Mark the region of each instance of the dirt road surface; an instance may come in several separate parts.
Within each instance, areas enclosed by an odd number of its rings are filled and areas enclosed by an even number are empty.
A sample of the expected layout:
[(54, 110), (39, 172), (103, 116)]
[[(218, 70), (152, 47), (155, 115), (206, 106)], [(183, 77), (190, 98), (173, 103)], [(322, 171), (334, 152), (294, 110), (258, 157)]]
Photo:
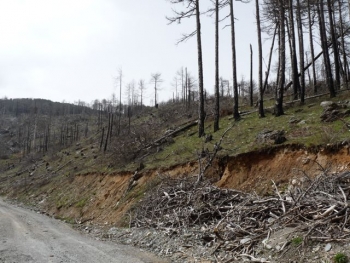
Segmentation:
[(20, 263), (25, 262), (46, 263), (50, 262), (54, 263), (79, 262), (94, 262), (139, 263), (162, 263), (166, 261), (159, 259), (152, 255), (135, 248), (125, 246), (110, 242), (105, 242), (92, 239), (74, 230), (68, 225), (64, 223), (33, 211), (5, 203), (0, 197), (0, 263)]

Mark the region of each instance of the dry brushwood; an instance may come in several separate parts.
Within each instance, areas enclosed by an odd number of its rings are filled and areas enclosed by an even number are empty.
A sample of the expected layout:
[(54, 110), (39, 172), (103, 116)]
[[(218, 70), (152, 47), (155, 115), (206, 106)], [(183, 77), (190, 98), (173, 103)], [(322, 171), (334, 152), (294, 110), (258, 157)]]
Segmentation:
[(236, 190), (218, 188), (207, 182), (196, 184), (195, 180), (187, 179), (175, 179), (169, 178), (163, 179), (162, 183), (142, 200), (133, 212), (131, 227), (150, 227), (181, 235), (192, 232), (197, 233), (191, 243), (199, 242), (210, 247), (214, 247), (213, 254), (229, 250), (235, 258), (244, 257), (253, 258), (257, 257), (256, 245), (261, 243), (264, 239), (268, 239), (272, 232), (291, 225), (304, 233), (303, 240), (304, 245), (310, 240), (325, 242), (338, 241), (350, 241), (350, 212), (349, 208), (350, 180), (350, 172), (346, 172), (329, 175), (324, 172), (301, 189), (296, 187), (290, 189), (285, 193), (280, 192), (273, 181), (276, 194), (266, 197), (261, 197), (255, 194), (246, 193)]

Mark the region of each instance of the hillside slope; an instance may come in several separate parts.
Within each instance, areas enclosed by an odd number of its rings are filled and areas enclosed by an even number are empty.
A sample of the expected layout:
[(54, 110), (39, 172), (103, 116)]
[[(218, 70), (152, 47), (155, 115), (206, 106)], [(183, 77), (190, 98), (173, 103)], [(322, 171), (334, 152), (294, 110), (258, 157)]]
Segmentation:
[[(320, 105), (326, 98), (316, 98), (303, 106), (289, 104), (286, 108), (286, 115), (277, 118), (267, 111), (267, 118), (259, 119), (255, 113), (244, 115), (239, 122), (234, 122), (230, 116), (221, 116), (221, 130), (211, 135), (212, 121), (209, 115), (206, 124), (207, 137), (197, 139), (195, 126), (189, 125), (195, 121), (190, 114), (185, 114), (185, 109), (175, 111), (176, 105), (157, 109), (147, 109), (144, 114), (140, 113), (134, 116), (128, 126), (128, 119), (123, 119), (125, 132), (124, 137), (116, 136), (111, 139), (106, 152), (101, 146), (103, 125), (108, 123), (108, 115), (90, 114), (59, 117), (71, 121), (73, 127), (80, 127), (79, 134), (83, 134), (83, 122), (88, 123), (88, 132), (83, 136), (78, 136), (63, 143), (55, 136), (57, 145), (46, 152), (39, 146), (37, 152), (26, 153), (14, 138), (19, 137), (18, 129), (21, 118), (28, 121), (25, 127), (31, 127), (27, 117), (2, 116), (2, 121), (7, 125), (1, 134), (0, 140), (7, 148), (0, 161), (0, 194), (34, 207), (50, 215), (68, 222), (87, 225), (115, 226), (129, 226), (132, 215), (132, 210), (145, 195), (167, 178), (196, 178), (207, 162), (211, 162), (204, 174), (206, 179), (217, 186), (268, 195), (274, 192), (272, 180), (283, 194), (292, 183), (302, 187), (306, 177), (313, 178), (325, 171), (330, 174), (349, 170), (350, 165), (349, 138), (348, 92), (343, 92), (333, 103), (329, 101), (327, 107)], [(58, 132), (63, 123), (58, 118), (52, 120)], [(282, 140), (266, 136), (271, 133), (279, 135)], [(149, 131), (157, 132), (150, 135), (144, 127), (150, 123)], [(125, 151), (132, 142), (134, 151)], [(43, 145), (45, 135), (39, 141), (36, 145)], [(182, 132), (174, 133), (178, 128)]]

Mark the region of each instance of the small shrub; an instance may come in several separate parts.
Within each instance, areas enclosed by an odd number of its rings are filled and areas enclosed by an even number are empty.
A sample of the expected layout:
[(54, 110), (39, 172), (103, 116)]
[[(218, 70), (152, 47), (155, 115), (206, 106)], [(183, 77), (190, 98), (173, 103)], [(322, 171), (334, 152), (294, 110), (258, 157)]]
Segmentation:
[(340, 133), (338, 132), (332, 127), (324, 126), (326, 127), (321, 127), (321, 135), (320, 142), (324, 144), (330, 144), (334, 143), (339, 140), (340, 136)]
[(298, 237), (293, 238), (291, 241), (293, 245), (298, 246), (302, 243), (303, 239), (303, 238), (298, 236)]
[(349, 263), (348, 258), (344, 253), (338, 252), (334, 257), (334, 263), (348, 263), (348, 261)]
[(76, 207), (81, 208), (85, 206), (87, 201), (87, 198), (83, 198), (85, 199), (81, 199), (80, 201), (76, 203)]

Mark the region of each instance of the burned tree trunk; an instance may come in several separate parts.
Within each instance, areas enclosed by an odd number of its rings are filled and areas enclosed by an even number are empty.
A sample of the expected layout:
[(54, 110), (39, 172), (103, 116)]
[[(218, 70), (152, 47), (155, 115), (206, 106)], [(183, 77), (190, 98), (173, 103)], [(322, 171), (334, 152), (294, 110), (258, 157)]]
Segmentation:
[(232, 55), (233, 79), (234, 99), (233, 116), (236, 121), (240, 119), (240, 116), (238, 108), (239, 103), (238, 96), (238, 89), (237, 78), (236, 59), (236, 55), (235, 36), (235, 30), (233, 6), (233, 0), (230, 0), (229, 5), (230, 3), (230, 9), (231, 29), (231, 43)]
[(305, 83), (304, 64), (304, 50), (303, 33), (301, 17), (301, 13), (300, 0), (297, 0), (297, 24), (298, 28), (299, 48), (299, 57), (300, 67), (299, 65), (300, 71), (300, 76), (301, 74), (300, 83), (300, 103), (303, 104), (304, 104), (305, 94)]
[(219, 83), (219, 26), (218, 28), (219, 20), (219, 0), (216, 0), (215, 5), (215, 100), (214, 121), (214, 132), (215, 132), (219, 130), (219, 119), (220, 104)]
[(284, 91), (285, 75), (285, 20), (284, 15), (285, 11), (284, 2), (283, 0), (279, 0), (279, 76), (278, 81), (277, 94), (275, 106), (275, 116), (280, 116), (284, 114), (283, 105), (283, 95)]

